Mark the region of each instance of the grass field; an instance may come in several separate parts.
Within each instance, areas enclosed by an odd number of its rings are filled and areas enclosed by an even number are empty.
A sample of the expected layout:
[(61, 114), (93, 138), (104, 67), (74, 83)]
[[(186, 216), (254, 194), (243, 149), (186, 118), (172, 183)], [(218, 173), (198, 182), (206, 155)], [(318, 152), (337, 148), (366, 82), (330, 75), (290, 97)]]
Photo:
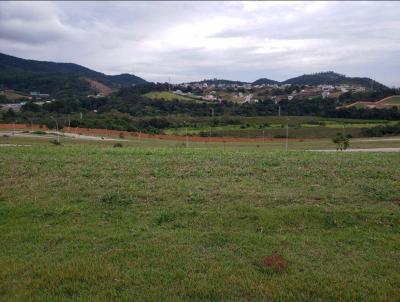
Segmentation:
[(167, 101), (175, 100), (184, 101), (191, 101), (189, 102), (197, 101), (196, 99), (187, 97), (185, 96), (175, 94), (171, 92), (165, 91), (160, 92), (156, 91), (152, 92), (150, 92), (143, 95), (146, 97), (152, 99), (163, 99)]
[[(400, 168), (400, 154), (383, 154), (321, 153), (292, 151), (287, 153), (259, 148), (216, 147), (212, 148), (183, 148), (168, 142), (135, 141), (120, 148), (112, 148), (109, 143), (80, 143), (67, 141), (61, 146), (54, 146), (43, 140), (29, 141), (33, 144), (29, 147), (0, 147), (0, 301), (180, 301), (244, 301), (398, 301), (400, 297)], [(260, 263), (262, 257), (275, 253), (282, 256), (288, 267), (280, 271), (263, 268)]]
[(386, 102), (385, 100), (385, 104), (392, 105), (400, 105), (400, 96), (396, 97), (393, 97), (389, 99)]
[[(391, 121), (371, 120), (332, 119), (334, 118), (311, 117), (289, 116), (291, 117), (269, 117), (243, 117), (237, 118), (238, 124), (215, 126), (210, 127), (209, 123), (210, 119), (206, 120), (199, 119), (196, 121), (191, 121), (192, 124), (196, 123), (197, 127), (188, 127), (188, 133), (194, 135), (198, 135), (202, 132), (208, 136), (209, 134), (217, 136), (244, 137), (273, 137), (286, 135), (286, 123), (288, 123), (290, 128), (289, 137), (296, 138), (333, 138), (337, 132), (344, 132), (355, 137), (361, 137), (361, 128), (373, 127), (379, 125), (386, 125), (396, 123)], [(185, 135), (187, 128), (170, 128), (164, 131), (166, 134)], [(218, 122), (218, 117), (214, 119)]]
[(27, 98), (28, 96), (16, 91), (12, 90), (4, 90), (0, 91), (0, 97), (3, 96), (8, 100), (12, 101), (16, 101), (23, 98)]

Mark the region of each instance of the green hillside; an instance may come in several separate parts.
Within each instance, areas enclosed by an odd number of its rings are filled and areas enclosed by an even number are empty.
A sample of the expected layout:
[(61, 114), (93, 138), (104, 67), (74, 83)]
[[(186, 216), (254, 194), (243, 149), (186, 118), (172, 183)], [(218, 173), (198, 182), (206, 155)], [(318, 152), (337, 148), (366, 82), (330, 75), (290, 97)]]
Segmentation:
[(106, 75), (76, 64), (68, 63), (58, 63), (23, 59), (3, 54), (0, 54), (0, 87), (28, 92), (31, 91), (38, 91), (58, 96), (68, 94), (71, 96), (78, 95), (84, 95), (93, 92), (89, 84), (81, 77), (86, 77), (99, 82), (110, 87), (130, 86), (134, 84), (146, 83), (146, 81), (134, 75), (124, 74), (114, 76)]
[(354, 85), (359, 85), (368, 88), (372, 87), (378, 90), (384, 90), (389, 88), (386, 86), (369, 78), (363, 77), (349, 77), (333, 72), (320, 72), (322, 73), (307, 74), (289, 79), (281, 83), (284, 84), (301, 85), (320, 85), (324, 84), (333, 85), (345, 84)]

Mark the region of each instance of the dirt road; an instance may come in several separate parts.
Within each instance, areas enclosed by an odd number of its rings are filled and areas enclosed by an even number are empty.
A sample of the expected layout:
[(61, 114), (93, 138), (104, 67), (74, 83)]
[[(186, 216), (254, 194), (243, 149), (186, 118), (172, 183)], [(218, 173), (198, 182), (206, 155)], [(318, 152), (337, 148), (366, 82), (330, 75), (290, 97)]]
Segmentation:
[[(342, 152), (400, 152), (400, 148), (362, 148), (358, 149), (348, 149)], [(307, 151), (324, 152), (341, 152), (334, 149), (331, 149), (327, 150), (309, 150)]]
[[(44, 138), (49, 138), (56, 139), (57, 137), (57, 132), (47, 131), (46, 130), (46, 134), (36, 134), (32, 133), (22, 132), (14, 131), (16, 132), (4, 131), (0, 131), (0, 136), (6, 135), (10, 136), (19, 137), (28, 137), (26, 138), (32, 137), (39, 138), (37, 137)], [(74, 133), (68, 133), (64, 132), (64, 133), (60, 132), (59, 135), (64, 138), (66, 137), (76, 139), (86, 140), (101, 141), (127, 141), (123, 139), (112, 138), (97, 136), (82, 135)]]

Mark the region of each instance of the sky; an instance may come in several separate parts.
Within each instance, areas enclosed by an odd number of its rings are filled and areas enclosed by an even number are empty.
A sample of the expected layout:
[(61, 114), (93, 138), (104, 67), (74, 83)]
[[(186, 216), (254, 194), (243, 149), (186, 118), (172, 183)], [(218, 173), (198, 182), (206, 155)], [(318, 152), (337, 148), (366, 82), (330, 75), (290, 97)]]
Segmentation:
[(400, 2), (236, 2), (18, 2), (0, 2), (0, 52), (28, 59), (76, 63), (107, 74), (133, 73), (149, 81), (165, 82), (170, 78), (173, 83), (214, 78), (246, 81), (251, 82), (262, 77), (281, 81), (299, 75), (323, 71), (334, 71), (351, 76), (363, 76), (370, 77), (389, 86), (400, 86)]

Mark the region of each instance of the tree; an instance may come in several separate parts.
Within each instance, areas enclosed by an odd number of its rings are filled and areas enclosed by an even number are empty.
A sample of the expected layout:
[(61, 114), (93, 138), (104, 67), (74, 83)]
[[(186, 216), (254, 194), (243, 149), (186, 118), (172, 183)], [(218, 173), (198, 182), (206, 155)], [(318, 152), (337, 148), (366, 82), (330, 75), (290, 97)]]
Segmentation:
[(350, 143), (349, 138), (342, 135), (344, 134), (341, 133), (337, 133), (335, 137), (332, 140), (334, 144), (335, 142), (337, 149), (336, 147), (337, 151), (341, 150), (340, 151), (346, 150), (349, 147)]

